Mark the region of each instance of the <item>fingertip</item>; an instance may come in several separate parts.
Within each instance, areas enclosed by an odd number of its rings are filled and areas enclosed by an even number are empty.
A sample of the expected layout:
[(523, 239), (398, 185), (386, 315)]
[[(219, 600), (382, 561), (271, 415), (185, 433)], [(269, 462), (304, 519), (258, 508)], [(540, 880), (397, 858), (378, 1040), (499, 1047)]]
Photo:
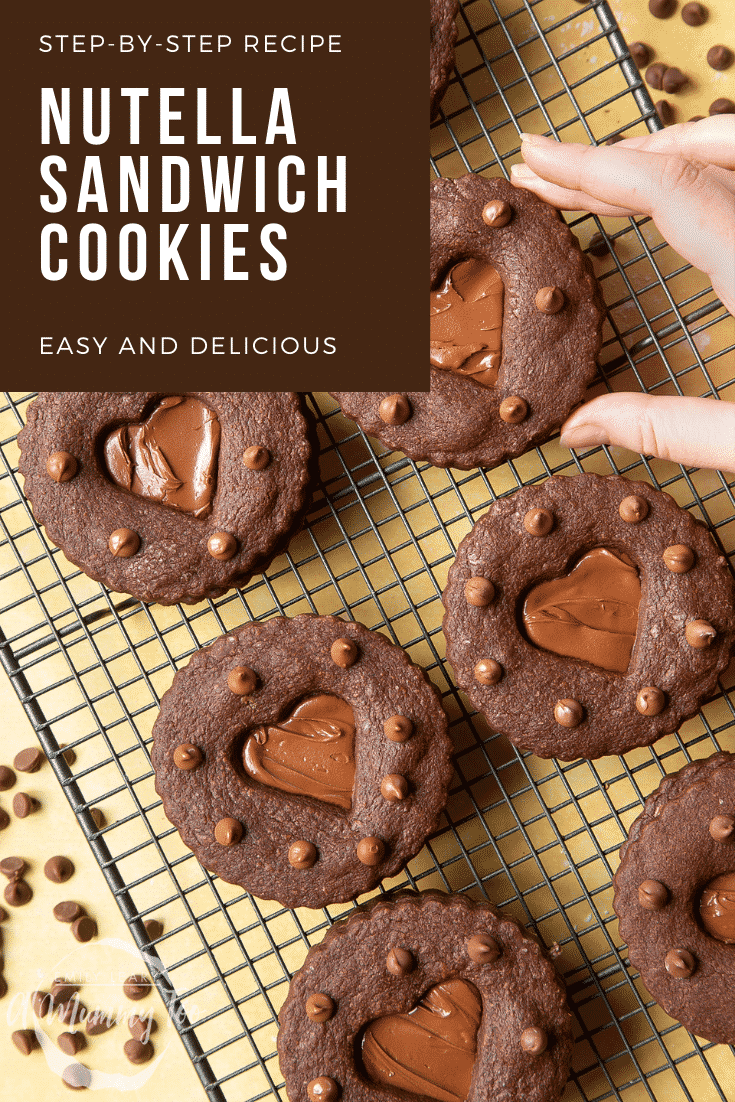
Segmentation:
[(561, 445), (568, 448), (574, 448), (591, 447), (610, 444), (609, 434), (603, 426), (584, 422), (572, 426), (568, 423), (562, 427), (560, 438)]

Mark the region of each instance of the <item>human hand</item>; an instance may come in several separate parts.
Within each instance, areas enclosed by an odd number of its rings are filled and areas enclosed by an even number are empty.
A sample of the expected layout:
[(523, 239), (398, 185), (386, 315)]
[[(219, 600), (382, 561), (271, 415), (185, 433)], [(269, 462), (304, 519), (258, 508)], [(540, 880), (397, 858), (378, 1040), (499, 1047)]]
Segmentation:
[[(735, 116), (719, 116), (626, 140), (606, 148), (562, 143), (537, 135), (523, 135), (522, 153), (527, 164), (512, 167), (512, 181), (562, 209), (586, 209), (603, 216), (649, 215), (675, 250), (710, 277), (714, 290), (731, 313), (735, 311)], [(583, 405), (563, 424), (561, 442), (570, 448), (612, 443), (686, 464), (735, 471), (735, 403), (702, 398), (652, 397), (642, 394), (609, 394)]]

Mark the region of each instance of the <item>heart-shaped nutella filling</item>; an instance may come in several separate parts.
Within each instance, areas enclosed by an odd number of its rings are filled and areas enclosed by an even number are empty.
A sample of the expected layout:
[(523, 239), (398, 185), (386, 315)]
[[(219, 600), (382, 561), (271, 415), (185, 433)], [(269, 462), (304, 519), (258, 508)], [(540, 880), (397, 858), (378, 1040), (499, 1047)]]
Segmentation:
[(430, 292), (430, 362), (432, 366), (471, 378), (487, 387), (495, 387), (500, 366), (504, 287), (500, 276), (490, 264), (476, 260), (464, 260), (452, 267), (438, 290)]
[(637, 569), (626, 554), (606, 548), (598, 547), (584, 554), (564, 577), (539, 583), (528, 592), (523, 606), (522, 617), (524, 629), (530, 641), (540, 648), (567, 657), (579, 659), (608, 670), (623, 673), (627, 671), (637, 631), (641, 586)]
[(347, 702), (332, 694), (318, 694), (302, 701), (285, 720), (257, 728), (248, 734), (243, 749), (243, 765), (249, 776), (263, 784), (289, 792), (310, 796), (347, 809), (351, 808), (355, 769), (354, 752), (355, 720), (353, 710)]
[(442, 982), (430, 988), (415, 1007), (408, 1012), (385, 1016), (371, 1022), (362, 1032), (359, 1053), (366, 1074), (373, 1082), (443, 1102), (464, 1102), (469, 1092), (477, 1047), (477, 1035), (482, 1012), (482, 1002), (477, 988), (466, 980), (454, 979)]
[(122, 425), (108, 435), (104, 443), (104, 457), (109, 475), (116, 484), (137, 495), (178, 509), (198, 517), (205, 516), (211, 511), (216, 482), (217, 463), (220, 439), (220, 425), (216, 414), (195, 397), (168, 396), (161, 400), (145, 421)]

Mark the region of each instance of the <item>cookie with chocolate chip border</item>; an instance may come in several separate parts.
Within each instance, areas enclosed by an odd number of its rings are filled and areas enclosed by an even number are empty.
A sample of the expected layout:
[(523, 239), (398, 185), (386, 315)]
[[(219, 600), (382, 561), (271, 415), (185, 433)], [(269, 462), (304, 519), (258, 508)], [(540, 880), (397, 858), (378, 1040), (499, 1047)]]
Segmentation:
[(447, 88), (454, 63), (454, 47), (458, 36), (455, 21), (458, 11), (458, 0), (430, 0), (430, 120), (434, 118)]
[(732, 981), (735, 970), (735, 756), (722, 751), (705, 760), (691, 763), (675, 774), (667, 777), (647, 800), (620, 852), (620, 864), (614, 878), (614, 906), (633, 966), (639, 970), (647, 989), (669, 1015), (682, 1023), (689, 1031), (714, 1043), (735, 1044), (735, 992)]
[(309, 950), (303, 966), (294, 977), (279, 1015), (278, 1054), (290, 1102), (314, 1102), (318, 1099), (349, 1102), (391, 1102), (407, 1093), (444, 1102), (508, 1098), (507, 1085), (513, 1083), (513, 1096), (528, 1102), (556, 1102), (567, 1080), (572, 1044), (572, 1021), (561, 979), (539, 945), (518, 923), (489, 904), (476, 904), (462, 896), (430, 891), (375, 899), (329, 930), (321, 943)]
[(245, 584), (253, 574), (265, 569), (299, 526), (308, 503), (313, 453), (299, 395), (292, 393), (205, 392), (171, 396), (153, 392), (45, 392), (29, 405), (26, 425), (17, 438), (21, 453), (19, 466), (35, 516), (68, 559), (94, 579), (146, 602), (189, 603), (223, 594), (230, 587)]
[(595, 373), (604, 310), (599, 288), (590, 266), (558, 212), (531, 193), (501, 180), (469, 175), (458, 180), (436, 179), (431, 185), (430, 310), (431, 314), (430, 389), (426, 392), (332, 392), (346, 414), (387, 447), (443, 468), (493, 467), (548, 439), (582, 399)]
[(156, 786), (168, 817), (205, 867), (262, 898), (275, 899), (287, 906), (317, 906), (349, 900), (397, 872), (420, 848), (437, 824), (452, 773), (446, 717), (437, 690), (403, 650), (359, 624), (334, 618), (305, 615), (251, 624), (196, 652), (165, 694), (153, 731)]
[(718, 689), (718, 674), (727, 666), (735, 634), (735, 592), (731, 575), (707, 528), (664, 493), (621, 477), (584, 474), (571, 477), (555, 476), (496, 501), (460, 544), (443, 596), (448, 655), (458, 684), (494, 729), (507, 735), (516, 746), (544, 757), (592, 759), (649, 744), (672, 732)]

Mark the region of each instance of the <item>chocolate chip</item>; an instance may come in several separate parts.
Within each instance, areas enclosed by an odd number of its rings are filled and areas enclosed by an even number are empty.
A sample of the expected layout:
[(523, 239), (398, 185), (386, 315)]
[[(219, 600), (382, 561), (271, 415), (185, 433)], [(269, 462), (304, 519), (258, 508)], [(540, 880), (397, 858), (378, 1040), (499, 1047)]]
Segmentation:
[(731, 114), (735, 113), (735, 103), (731, 99), (722, 97), (717, 99), (710, 104), (709, 111), (709, 115), (727, 114)]
[(474, 671), (475, 680), (480, 684), (487, 686), (491, 686), (497, 684), (501, 679), (503, 675), (503, 669), (500, 663), (491, 658), (485, 658), (480, 660), (475, 664)]
[(483, 209), (482, 214), (483, 221), (488, 225), (494, 228), (501, 228), (507, 225), (511, 218), (513, 213), (511, 205), (505, 200), (496, 199), (488, 202)]
[(238, 547), (237, 540), (230, 532), (215, 532), (209, 539), (207, 545), (208, 553), (215, 559), (219, 561), (228, 561), (233, 558), (237, 551)]
[(40, 990), (31, 993), (30, 998), (30, 1003), (35, 1015), (40, 1018), (45, 1018), (49, 1011), (52, 999), (50, 993)]
[(226, 846), (236, 845), (242, 839), (243, 831), (243, 826), (239, 821), (231, 817), (226, 817), (216, 823), (214, 833), (216, 841), (221, 845)]
[(659, 100), (654, 105), (659, 118), (665, 127), (674, 122), (675, 114), (674, 108), (672, 106), (667, 100)]
[(641, 42), (635, 42), (629, 45), (629, 51), (634, 61), (639, 69), (649, 64), (651, 56), (651, 50), (647, 45)]
[(88, 942), (97, 935), (98, 929), (96, 921), (88, 915), (84, 914), (72, 922), (71, 932), (76, 940), (83, 943)]
[(658, 880), (647, 879), (640, 884), (638, 894), (639, 903), (642, 908), (649, 911), (660, 911), (667, 905), (669, 898), (669, 892), (665, 885)]
[(4, 908), (0, 907), (0, 923), (4, 922), (7, 919), (8, 915)]
[(623, 140), (623, 135), (615, 134), (605, 141), (605, 146), (611, 146), (620, 142)]
[(0, 765), (0, 792), (10, 790), (16, 782), (16, 775), (12, 769), (4, 765)]
[(74, 874), (75, 868), (71, 860), (63, 856), (54, 856), (47, 861), (44, 866), (44, 872), (46, 876), (51, 882), (59, 884), (67, 881)]
[(395, 426), (403, 424), (410, 419), (413, 411), (409, 400), (404, 394), (394, 393), (383, 398), (379, 405), (378, 412), (380, 417), (386, 424)]
[(488, 935), (484, 934), (476, 934), (471, 937), (467, 943), (467, 951), (471, 960), (479, 964), (488, 964), (493, 963), (500, 957), (500, 948), (495, 939)]
[(26, 793), (17, 793), (13, 799), (13, 810), (16, 816), (22, 819), (27, 817), (39, 809), (40, 803), (37, 799)]
[(5, 829), (9, 825), (10, 819), (9, 815), (4, 809), (0, 808), (0, 830)]
[(36, 773), (45, 760), (45, 756), (42, 750), (37, 747), (31, 747), (21, 751), (15, 756), (14, 762), (14, 766), (17, 771), (28, 773)]
[(342, 669), (348, 669), (355, 663), (359, 655), (358, 647), (353, 640), (347, 637), (340, 637), (333, 642), (330, 649), (330, 654), (333, 662)]
[(34, 1030), (28, 1029), (14, 1031), (11, 1035), (11, 1039), (16, 1047), (24, 1056), (28, 1056), (38, 1045), (37, 1039)]
[(73, 1090), (78, 1090), (87, 1089), (91, 1083), (92, 1073), (87, 1067), (79, 1063), (73, 1063), (64, 1068), (62, 1075), (62, 1080), (65, 1086)]
[(523, 525), (526, 532), (535, 537), (540, 538), (544, 537), (551, 532), (555, 521), (554, 515), (550, 510), (542, 508), (535, 508), (528, 511), (525, 515), (523, 521)]
[(269, 464), (271, 460), (270, 452), (264, 447), (257, 445), (253, 445), (244, 450), (243, 456), (243, 461), (246, 467), (251, 470), (258, 471), (265, 469)]
[(75, 1025), (80, 1024), (84, 1021), (88, 1013), (86, 1006), (75, 996), (69, 1000), (61, 1003), (57, 1006), (56, 1013), (59, 1021), (65, 1024)]
[(505, 422), (511, 424), (520, 424), (526, 417), (528, 413), (528, 404), (521, 396), (511, 395), (504, 398), (501, 402), (498, 411), (500, 418)]
[(694, 956), (686, 949), (672, 949), (667, 952), (664, 962), (667, 972), (676, 978), (689, 978), (696, 970), (697, 962)]
[(386, 959), (386, 967), (389, 972), (396, 976), (404, 976), (412, 972), (415, 967), (415, 959), (412, 953), (408, 950), (402, 947), (394, 947), (389, 952)]
[(127, 978), (123, 985), (123, 993), (130, 999), (136, 1001), (143, 999), (148, 995), (151, 989), (151, 981), (144, 976), (138, 975), (134, 975)]
[(50, 454), (46, 461), (46, 471), (48, 475), (58, 483), (70, 481), (76, 474), (78, 467), (78, 463), (75, 457), (69, 453), (64, 451), (61, 451)]
[(26, 862), (23, 858), (17, 857), (9, 857), (0, 860), (0, 873), (10, 880), (17, 880), (22, 878), (28, 867)]
[(94, 1036), (101, 1035), (107, 1032), (116, 1024), (114, 1016), (105, 1014), (100, 1010), (95, 1010), (87, 1016), (85, 1028), (87, 1035)]
[(110, 551), (113, 556), (121, 558), (129, 558), (134, 556), (140, 548), (140, 537), (138, 533), (131, 529), (124, 527), (112, 532), (108, 540), (108, 546)]
[[(76, 751), (72, 748), (68, 748), (62, 755), (67, 765), (70, 767), (74, 765), (77, 759)], [(60, 749), (64, 750), (67, 745), (66, 743), (60, 744)]]
[(662, 63), (658, 62), (651, 65), (646, 69), (645, 75), (645, 79), (649, 86), (657, 90), (661, 90), (664, 75), (667, 67)]
[(676, 67), (670, 67), (665, 70), (662, 82), (662, 87), (665, 92), (670, 93), (678, 93), (689, 81), (689, 77)]
[(716, 71), (722, 71), (728, 68), (732, 63), (734, 54), (731, 49), (724, 45), (719, 44), (712, 47), (707, 52), (706, 59), (709, 66)]
[(66, 923), (72, 923), (77, 919), (84, 915), (84, 908), (76, 902), (72, 901), (63, 901), (54, 906), (53, 911), (53, 915), (58, 921)]
[(31, 899), (33, 894), (29, 885), (21, 879), (11, 881), (6, 887), (4, 891), (4, 898), (9, 905), (16, 907), (27, 904)]
[(654, 17), (662, 19), (670, 17), (674, 12), (676, 8), (676, 0), (649, 0), (648, 7), (650, 12)]
[(294, 868), (301, 869), (309, 869), (316, 863), (318, 856), (317, 848), (312, 842), (305, 840), (297, 840), (290, 845), (288, 852), (288, 858), (289, 862)]
[(106, 824), (106, 818), (104, 812), (98, 807), (89, 808), (89, 812), (98, 830), (103, 828)]
[(373, 836), (368, 836), (361, 839), (356, 848), (357, 857), (361, 863), (371, 867), (376, 867), (382, 861), (385, 854), (385, 846), (381, 838)]
[(553, 315), (559, 312), (565, 304), (565, 297), (563, 291), (559, 288), (555, 286), (547, 286), (539, 289), (535, 297), (535, 304), (538, 310), (547, 315)]
[[(133, 1038), (144, 1043), (148, 1041), (150, 1035), (156, 1032), (158, 1027), (157, 1021), (153, 1017), (151, 1011), (145, 1016), (131, 1015), (128, 1021), (128, 1027)], [(316, 1020), (327, 1020), (325, 1019), (313, 1019)]]
[(681, 16), (684, 22), (690, 26), (701, 26), (707, 19), (708, 15), (708, 11), (701, 3), (695, 2), (689, 2), (684, 5), (681, 12)]
[(692, 122), (701, 121), (704, 117), (705, 116), (697, 115), (692, 117), (687, 121)]
[(321, 1023), (329, 1020), (333, 1017), (336, 1007), (333, 999), (326, 993), (317, 992), (312, 994), (306, 999), (305, 1006), (305, 1011), (308, 1018), (312, 1021)]
[(529, 1027), (522, 1032), (521, 1037), (521, 1046), (524, 1051), (530, 1055), (539, 1055), (545, 1051), (548, 1045), (548, 1037), (545, 1031), (539, 1027)]
[(64, 1032), (59, 1035), (57, 1042), (58, 1046), (65, 1054), (75, 1056), (86, 1044), (83, 1034), (76, 1032)]
[(73, 983), (62, 977), (57, 977), (54, 980), (51, 990), (51, 995), (57, 1004), (67, 1003), (78, 991), (78, 985)]
[(609, 245), (602, 233), (596, 232), (591, 238), (587, 248), (588, 252), (597, 257), (601, 257), (607, 255), (610, 251)]
[(152, 941), (156, 940), (161, 937), (164, 928), (162, 922), (156, 919), (149, 919), (144, 922), (144, 926), (149, 939)]
[[(189, 743), (185, 743), (176, 747), (173, 756), (174, 765), (179, 769), (183, 771), (191, 771), (199, 767), (203, 761), (203, 755), (201, 750), (196, 746)], [(255, 681), (252, 688), (255, 689)], [(235, 672), (231, 671), (230, 676)], [(232, 691), (237, 692), (234, 688)]]
[(582, 721), (584, 717), (584, 710), (581, 704), (576, 700), (569, 698), (558, 700), (554, 708), (554, 715), (557, 723), (565, 727), (573, 728), (578, 726)]
[(147, 1062), (153, 1057), (153, 1045), (149, 1042), (143, 1042), (135, 1038), (132, 1038), (124, 1044), (123, 1048), (126, 1056), (129, 1061), (134, 1064), (142, 1064)]

